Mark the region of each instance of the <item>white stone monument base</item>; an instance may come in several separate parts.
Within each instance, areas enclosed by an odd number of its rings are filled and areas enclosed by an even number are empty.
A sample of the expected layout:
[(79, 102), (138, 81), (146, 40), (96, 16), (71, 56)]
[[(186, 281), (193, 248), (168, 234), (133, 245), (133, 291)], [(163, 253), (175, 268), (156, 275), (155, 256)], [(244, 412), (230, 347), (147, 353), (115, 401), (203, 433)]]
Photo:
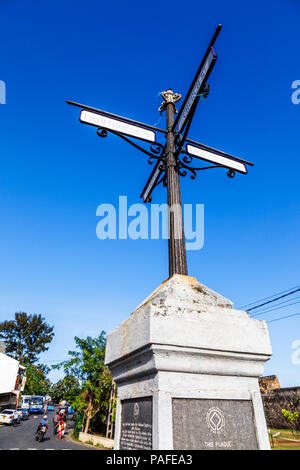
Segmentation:
[(132, 449), (151, 448), (155, 450), (232, 449), (270, 449), (262, 401), (257, 378), (263, 374), (264, 364), (272, 355), (267, 327), (264, 321), (249, 318), (249, 314), (243, 311), (234, 310), (232, 302), (201, 284), (194, 277), (175, 275), (166, 281), (134, 311), (128, 319), (108, 335), (105, 360), (118, 386), (118, 395), (115, 440), (115, 449)]

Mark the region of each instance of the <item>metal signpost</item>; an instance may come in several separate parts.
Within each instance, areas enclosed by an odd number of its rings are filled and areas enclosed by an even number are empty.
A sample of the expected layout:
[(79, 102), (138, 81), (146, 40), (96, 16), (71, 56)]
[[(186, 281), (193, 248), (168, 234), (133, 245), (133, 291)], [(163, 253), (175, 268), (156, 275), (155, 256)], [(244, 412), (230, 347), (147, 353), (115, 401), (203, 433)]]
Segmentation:
[[(165, 130), (72, 101), (67, 101), (67, 103), (81, 108), (80, 122), (97, 128), (97, 136), (106, 137), (109, 132), (118, 136), (147, 155), (149, 164), (156, 162), (152, 172), (141, 194), (144, 202), (151, 202), (153, 189), (161, 183), (167, 188), (169, 215), (169, 275), (178, 274), (187, 275), (187, 268), (180, 187), (179, 177), (188, 175), (195, 180), (198, 171), (213, 168), (224, 168), (228, 170), (227, 175), (232, 178), (236, 173), (247, 174), (247, 165), (254, 165), (252, 163), (186, 138), (188, 133), (195, 111), (200, 100), (207, 97), (209, 90), (207, 81), (216, 62), (217, 56), (214, 45), (222, 26), (218, 25), (176, 118), (173, 117), (177, 112), (175, 104), (181, 99), (181, 95), (175, 93), (170, 89), (161, 93), (164, 100), (159, 110), (166, 111), (166, 130)], [(214, 164), (209, 166), (194, 166), (194, 160)], [(136, 142), (131, 140), (133, 138), (148, 144), (149, 148), (140, 145)], [(160, 143), (157, 138), (163, 134), (166, 139), (165, 144)]]

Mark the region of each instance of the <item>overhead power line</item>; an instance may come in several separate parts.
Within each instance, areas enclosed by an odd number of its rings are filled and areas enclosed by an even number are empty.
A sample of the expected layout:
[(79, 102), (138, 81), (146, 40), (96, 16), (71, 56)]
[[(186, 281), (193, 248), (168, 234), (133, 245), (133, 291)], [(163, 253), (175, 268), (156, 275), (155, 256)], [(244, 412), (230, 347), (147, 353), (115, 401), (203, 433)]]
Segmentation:
[(299, 313), (289, 315), (281, 317), (268, 321), (266, 322), (269, 323), (275, 322), (277, 321), (292, 317), (300, 315), (300, 311)]
[(300, 303), (300, 301), (289, 303), (292, 301), (290, 300), (295, 300), (300, 298), (300, 297), (295, 297), (294, 299), (290, 299), (287, 301), (282, 302), (276, 305), (283, 305), (281, 306), (277, 306), (273, 308), (271, 308), (263, 309), (263, 310), (259, 312), (254, 314), (251, 318), (253, 318), (265, 314), (263, 313), (268, 313), (273, 311), (287, 307)]
[(300, 285), (298, 285), (280, 292), (278, 292), (270, 296), (260, 299), (257, 300), (239, 307), (237, 308), (239, 309), (243, 309), (247, 307), (251, 306), (259, 302), (262, 302), (266, 300), (270, 299), (275, 296), (279, 295), (284, 294), (292, 290), (294, 290), (300, 288)]
[(274, 302), (281, 299), (282, 298), (286, 297), (300, 291), (300, 288), (298, 288), (288, 293), (275, 298), (276, 299), (273, 299), (248, 309), (246, 310), (249, 312), (253, 310), (263, 306)]
[(67, 359), (61, 359), (59, 360), (53, 360), (43, 361), (43, 363), (53, 363), (51, 362), (59, 363), (64, 361), (65, 360)]

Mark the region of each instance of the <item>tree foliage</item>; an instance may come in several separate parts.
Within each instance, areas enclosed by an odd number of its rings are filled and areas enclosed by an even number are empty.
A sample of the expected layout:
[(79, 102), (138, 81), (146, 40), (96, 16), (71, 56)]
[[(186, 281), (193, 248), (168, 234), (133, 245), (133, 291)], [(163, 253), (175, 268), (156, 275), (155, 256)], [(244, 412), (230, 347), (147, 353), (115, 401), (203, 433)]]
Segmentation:
[(79, 380), (75, 376), (68, 375), (51, 386), (49, 393), (53, 401), (58, 402), (64, 399), (71, 403), (75, 400), (80, 393), (81, 389)]
[(38, 361), (40, 352), (41, 353), (49, 349), (47, 346), (52, 340), (54, 336), (53, 331), (54, 327), (48, 325), (40, 314), (28, 314), (24, 312), (15, 313), (15, 319), (13, 320), (5, 321), (0, 323), (0, 340), (5, 341), (6, 352), (7, 354), (17, 360), (22, 364), (32, 364)]
[(74, 337), (77, 351), (69, 351), (70, 359), (52, 367), (55, 368), (63, 368), (66, 375), (75, 377), (80, 381), (82, 393), (73, 400), (72, 405), (78, 410), (84, 410), (85, 418), (85, 433), (90, 428), (91, 422), (96, 416), (104, 424), (106, 420), (108, 411), (112, 378), (110, 371), (104, 364), (106, 340), (106, 335), (103, 330), (97, 338), (87, 337), (85, 340), (78, 337)]
[(281, 410), (281, 411), (283, 415), (286, 419), (288, 423), (288, 425), (292, 432), (293, 433), (295, 432), (297, 424), (297, 421), (299, 417), (299, 413), (297, 412), (292, 412), (288, 410), (284, 409)]
[[(300, 397), (298, 393), (291, 391), (287, 394), (276, 392), (275, 390), (263, 395), (264, 408), (268, 427), (271, 428), (285, 429), (288, 428), (292, 430), (300, 430), (300, 420), (298, 411), (300, 406)], [(293, 416), (295, 419), (291, 420), (289, 419), (289, 415)]]
[(39, 365), (28, 364), (26, 367), (26, 382), (23, 394), (28, 395), (48, 395), (51, 383), (46, 376), (50, 369), (46, 366), (41, 364)]

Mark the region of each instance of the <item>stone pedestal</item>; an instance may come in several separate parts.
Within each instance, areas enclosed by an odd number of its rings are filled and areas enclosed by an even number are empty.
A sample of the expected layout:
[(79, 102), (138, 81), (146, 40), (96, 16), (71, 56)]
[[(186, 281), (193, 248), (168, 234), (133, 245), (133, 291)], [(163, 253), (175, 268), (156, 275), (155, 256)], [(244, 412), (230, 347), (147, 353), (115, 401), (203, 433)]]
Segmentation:
[(126, 321), (108, 335), (105, 361), (118, 385), (118, 396), (115, 441), (115, 449), (191, 450), (196, 449), (270, 449), (263, 407), (257, 379), (263, 374), (264, 364), (271, 356), (271, 348), (266, 323), (260, 320), (250, 319), (246, 312), (234, 310), (232, 302), (201, 284), (194, 277), (175, 275), (166, 281), (139, 306)]

